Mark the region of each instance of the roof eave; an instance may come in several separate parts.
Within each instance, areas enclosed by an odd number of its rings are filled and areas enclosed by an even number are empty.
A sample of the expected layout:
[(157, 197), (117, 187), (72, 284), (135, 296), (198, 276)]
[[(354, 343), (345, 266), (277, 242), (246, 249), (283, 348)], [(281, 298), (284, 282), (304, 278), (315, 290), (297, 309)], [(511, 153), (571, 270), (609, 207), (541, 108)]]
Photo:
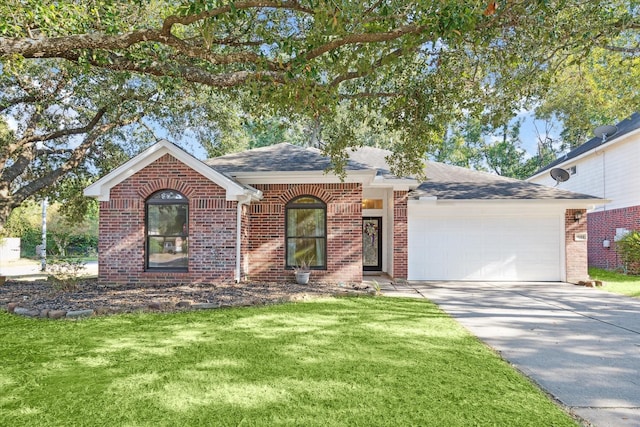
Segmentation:
[(370, 183), (370, 187), (381, 188), (393, 188), (394, 191), (410, 191), (415, 189), (422, 183), (416, 179), (410, 178), (388, 178), (381, 176), (376, 176), (372, 182)]
[(592, 209), (596, 206), (600, 206), (612, 202), (608, 199), (596, 198), (572, 199), (546, 199), (542, 198), (534, 199), (517, 199), (513, 198), (491, 199), (448, 199), (438, 198), (435, 196), (423, 195), (418, 198), (409, 198), (410, 203), (426, 203), (444, 205), (442, 204), (452, 205), (456, 204), (463, 205), (483, 203), (492, 204), (512, 204), (516, 203), (526, 205), (544, 205), (563, 206), (567, 209)]

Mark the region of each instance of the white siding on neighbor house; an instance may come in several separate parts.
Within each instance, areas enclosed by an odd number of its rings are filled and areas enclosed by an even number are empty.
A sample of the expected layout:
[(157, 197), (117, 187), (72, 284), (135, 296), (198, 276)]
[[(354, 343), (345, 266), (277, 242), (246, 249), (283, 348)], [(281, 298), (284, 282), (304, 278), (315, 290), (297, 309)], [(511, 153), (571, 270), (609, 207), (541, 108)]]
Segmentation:
[[(558, 166), (566, 169), (576, 165), (576, 174), (570, 176), (568, 181), (558, 184), (558, 188), (612, 200), (606, 206), (607, 210), (632, 206), (640, 205), (640, 134), (603, 146), (599, 149), (593, 150), (587, 155), (577, 160), (571, 160)], [(545, 171), (542, 175), (528, 180), (532, 182), (550, 186), (556, 186), (556, 182), (549, 176), (549, 171)], [(605, 206), (596, 206), (593, 211), (604, 210)]]
[(14, 260), (20, 259), (21, 253), (21, 238), (4, 238), (0, 237), (0, 261), (4, 262)]
[(408, 248), (409, 253), (408, 280), (523, 281), (560, 281), (565, 279), (564, 230), (564, 210), (553, 207), (537, 208), (523, 205), (519, 207), (500, 204), (496, 205), (443, 206), (415, 203), (409, 203)]

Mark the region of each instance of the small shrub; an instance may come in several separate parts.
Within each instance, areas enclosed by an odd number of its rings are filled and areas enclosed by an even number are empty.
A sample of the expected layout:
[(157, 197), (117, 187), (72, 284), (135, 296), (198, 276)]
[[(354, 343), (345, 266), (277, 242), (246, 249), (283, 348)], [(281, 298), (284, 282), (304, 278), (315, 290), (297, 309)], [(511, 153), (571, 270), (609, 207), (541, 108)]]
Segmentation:
[(375, 280), (374, 279), (372, 285), (375, 292), (375, 295), (381, 295), (381, 287), (380, 283), (379, 283)]
[(76, 290), (79, 282), (81, 278), (81, 274), (84, 268), (85, 264), (82, 260), (66, 259), (67, 260), (57, 261), (52, 263), (47, 267), (50, 274), (49, 279), (55, 290), (70, 291)]
[(36, 246), (41, 244), (42, 240), (41, 230), (34, 228), (29, 228), (24, 230), (22, 234), (18, 236), (21, 237), (21, 257), (27, 258), (30, 257), (36, 257)]
[(640, 274), (640, 231), (634, 230), (629, 233), (616, 243), (616, 248), (625, 268), (625, 273), (636, 275)]

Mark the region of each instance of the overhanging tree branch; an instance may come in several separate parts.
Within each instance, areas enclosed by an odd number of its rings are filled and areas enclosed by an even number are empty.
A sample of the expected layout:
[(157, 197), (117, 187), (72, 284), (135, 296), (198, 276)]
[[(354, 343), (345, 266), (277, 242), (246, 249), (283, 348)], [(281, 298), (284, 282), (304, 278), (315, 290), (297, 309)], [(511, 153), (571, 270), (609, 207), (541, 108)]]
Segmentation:
[(231, 6), (226, 6), (195, 14), (184, 16), (171, 15), (165, 19), (161, 29), (141, 29), (122, 34), (112, 35), (102, 33), (69, 35), (60, 37), (42, 38), (10, 38), (0, 37), (0, 56), (12, 55), (17, 54), (25, 58), (49, 58), (60, 57), (61, 53), (69, 51), (102, 49), (107, 50), (124, 50), (136, 44), (146, 42), (156, 42), (167, 45), (176, 44), (176, 38), (171, 35), (172, 27), (177, 24), (189, 25), (202, 20), (229, 13), (233, 10), (264, 8), (285, 9), (313, 14), (314, 10), (302, 6), (296, 1), (254, 1), (236, 2)]
[(213, 87), (224, 88), (229, 87), (238, 86), (249, 81), (259, 81), (273, 83), (285, 83), (285, 79), (282, 73), (273, 71), (241, 71), (222, 73), (213, 73), (198, 67), (182, 65), (164, 62), (154, 62), (150, 64), (141, 64), (112, 54), (107, 61), (101, 61), (91, 58), (85, 58), (78, 54), (72, 53), (65, 53), (58, 56), (73, 62), (79, 63), (83, 61), (95, 66), (116, 71), (129, 71), (161, 77), (170, 76), (181, 78), (189, 82), (198, 83)]
[(32, 103), (37, 100), (36, 96), (31, 95), (27, 95), (21, 97), (10, 99), (5, 100), (0, 103), (0, 113), (4, 112), (5, 110), (9, 109), (14, 106), (25, 103)]
[(315, 14), (315, 10), (303, 6), (296, 0), (284, 0), (280, 1), (248, 1), (234, 2), (233, 5), (225, 6), (194, 14), (183, 16), (172, 15), (166, 18), (163, 23), (162, 32), (168, 35), (175, 24), (190, 25), (199, 21), (229, 13), (234, 10), (239, 10), (261, 8), (286, 9), (305, 13), (311, 15)]
[(418, 34), (424, 31), (425, 27), (411, 24), (396, 28), (390, 31), (377, 33), (363, 33), (350, 35), (337, 39), (313, 49), (303, 55), (306, 60), (310, 60), (318, 57), (326, 53), (347, 45), (377, 43), (392, 41), (409, 34)]
[(625, 53), (634, 55), (639, 54), (640, 54), (640, 44), (639, 46), (631, 47), (623, 47), (619, 46), (605, 45), (603, 48), (610, 51)]
[[(30, 131), (26, 133), (24, 137), (8, 144), (6, 158), (8, 158), (18, 151), (22, 152), (14, 163), (10, 167), (5, 167), (0, 175), (0, 178), (11, 181), (17, 178), (24, 170), (27, 164), (32, 161), (36, 154), (34, 148), (37, 142), (41, 142), (69, 136), (82, 134), (87, 132), (94, 128), (99, 122), (107, 111), (107, 107), (101, 107), (96, 113), (90, 121), (86, 125), (79, 127), (67, 129), (63, 129), (45, 134), (36, 134), (34, 131), (37, 121), (37, 117), (35, 113), (31, 119)], [(6, 159), (2, 159), (2, 164), (6, 165)]]
[(407, 51), (402, 49), (397, 49), (378, 59), (366, 70), (356, 71), (347, 73), (334, 79), (330, 84), (330, 86), (335, 87), (341, 83), (345, 81), (363, 77), (370, 74), (379, 67), (391, 59), (396, 59), (403, 55)]
[(143, 115), (139, 115), (125, 120), (108, 123), (95, 127), (78, 147), (73, 150), (70, 156), (61, 166), (47, 174), (33, 180), (16, 191), (13, 197), (16, 201), (20, 199), (20, 203), (32, 195), (56, 183), (63, 176), (76, 168), (83, 162), (89, 151), (95, 144), (96, 140), (114, 128), (127, 125), (141, 119)]
[(15, 142), (19, 145), (31, 144), (31, 143), (51, 140), (64, 137), (86, 133), (95, 127), (105, 114), (107, 111), (107, 107), (102, 107), (95, 113), (93, 117), (86, 125), (79, 127), (67, 129), (63, 129), (46, 134), (38, 135), (34, 135)]
[[(98, 107), (117, 97), (117, 90), (158, 87), (162, 95), (156, 100), (126, 103), (120, 112), (114, 107), (96, 124), (96, 129), (107, 122), (148, 109), (174, 127), (168, 131), (176, 134), (198, 122), (214, 123), (215, 110), (197, 115), (190, 113), (218, 96), (236, 97), (261, 114), (290, 114), (331, 122), (340, 108), (369, 109), (385, 104), (379, 114), (401, 137), (393, 142), (401, 158), (422, 156), (432, 143), (435, 129), (444, 129), (464, 112), (497, 117), (510, 114), (523, 98), (544, 93), (553, 80), (553, 73), (568, 66), (566, 57), (581, 59), (595, 47), (615, 46), (637, 55), (636, 39), (617, 41), (617, 35), (637, 31), (637, 9), (623, 0), (615, 0), (611, 7), (581, 0), (554, 2), (531, 1), (483, 2), (442, 1), (434, 2), (385, 1), (345, 2), (298, 0), (179, 1), (136, 2), (136, 6), (104, 0), (59, 0), (54, 8), (43, 8), (34, 14), (26, 13), (32, 2), (0, 3), (0, 59), (3, 63), (1, 112), (19, 117), (16, 139), (26, 141), (9, 161), (10, 166), (36, 158), (28, 171), (18, 177), (27, 184), (37, 174), (62, 162), (73, 135), (91, 121)], [(327, 133), (332, 124), (326, 123), (327, 152), (339, 160), (349, 132)], [(141, 125), (127, 129), (111, 128), (113, 139), (136, 143), (139, 132), (150, 138)], [(72, 81), (55, 97), (56, 69), (71, 71)], [(37, 78), (21, 82), (20, 67), (29, 66)], [(0, 224), (3, 198), (12, 196), (0, 177)], [(193, 97), (183, 104), (176, 100), (185, 91), (193, 90)], [(42, 100), (35, 86), (50, 79)], [(47, 150), (53, 154), (48, 165), (41, 155)], [(28, 122), (36, 107), (36, 115), (38, 127)], [(200, 131), (210, 143), (218, 136)], [(97, 138), (94, 143), (110, 146), (111, 141)], [(46, 136), (62, 140), (44, 144)], [(111, 145), (115, 159), (123, 153)], [(371, 102), (370, 97), (397, 99)], [(186, 119), (169, 118), (176, 111)], [(92, 90), (106, 82), (97, 95)], [(82, 13), (84, 5), (90, 5), (90, 12)], [(83, 80), (88, 75), (97, 81)]]

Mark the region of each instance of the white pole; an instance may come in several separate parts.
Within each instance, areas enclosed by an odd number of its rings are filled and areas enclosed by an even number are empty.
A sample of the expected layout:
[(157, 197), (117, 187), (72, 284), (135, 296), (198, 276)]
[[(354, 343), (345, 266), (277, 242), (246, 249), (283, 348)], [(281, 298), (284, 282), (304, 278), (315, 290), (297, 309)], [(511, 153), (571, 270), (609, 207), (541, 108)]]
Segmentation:
[(46, 229), (47, 223), (46, 225), (47, 202), (47, 197), (42, 202), (42, 234), (41, 247), (42, 247), (40, 255), (41, 257), (41, 271), (46, 271), (46, 243), (47, 245), (46, 236)]
[(249, 204), (252, 199), (249, 195), (245, 201), (238, 199), (237, 207), (236, 228), (236, 259), (235, 280), (238, 284), (242, 279), (241, 275), (242, 271), (241, 259), (242, 227), (241, 229), (242, 211), (242, 206), (245, 204)]

